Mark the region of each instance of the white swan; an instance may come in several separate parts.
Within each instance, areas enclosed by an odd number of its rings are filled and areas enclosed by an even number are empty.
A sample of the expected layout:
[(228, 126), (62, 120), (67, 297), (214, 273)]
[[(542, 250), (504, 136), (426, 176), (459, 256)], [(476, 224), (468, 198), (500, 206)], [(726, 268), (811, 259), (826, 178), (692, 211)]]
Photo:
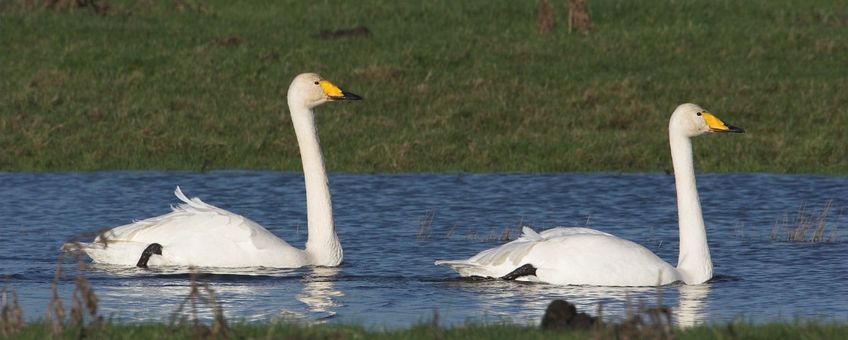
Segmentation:
[(639, 244), (602, 232), (586, 228), (555, 228), (539, 233), (525, 227), (521, 238), (495, 248), (485, 250), (467, 260), (447, 261), (435, 261), (436, 265), (448, 266), (463, 276), (474, 276), (535, 281), (559, 284), (614, 286), (647, 286), (668, 284), (677, 281), (682, 281), (687, 284), (700, 284), (712, 278), (712, 266), (694, 173), (691, 138), (709, 132), (745, 132), (741, 129), (730, 126), (695, 104), (682, 104), (676, 108), (670, 119), (669, 136), (676, 184), (680, 243), (678, 264), (675, 268)]
[[(293, 247), (258, 224), (244, 217), (205, 203), (198, 198), (188, 199), (177, 186), (175, 194), (184, 203), (173, 208), (173, 212), (111, 229), (97, 237), (92, 243), (82, 244), (78, 247), (97, 263), (134, 266), (161, 265), (212, 267), (256, 267), (293, 268), (307, 265), (326, 266), (337, 266), (342, 262), (343, 252), (334, 228), (330, 191), (314, 119), (313, 108), (326, 102), (337, 100), (359, 100), (359, 96), (343, 91), (332, 83), (313, 73), (305, 73), (295, 77), (288, 90), (287, 99), (300, 150), (303, 166), (307, 200), (308, 239), (304, 251)], [(73, 245), (67, 244), (64, 249), (75, 249)]]

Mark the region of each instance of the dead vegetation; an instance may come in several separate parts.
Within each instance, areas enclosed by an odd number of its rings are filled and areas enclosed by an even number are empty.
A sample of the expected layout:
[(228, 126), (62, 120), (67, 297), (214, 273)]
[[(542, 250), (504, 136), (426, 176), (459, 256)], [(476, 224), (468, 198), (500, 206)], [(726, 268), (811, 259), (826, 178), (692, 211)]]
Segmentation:
[(553, 31), (555, 24), (555, 17), (553, 8), (549, 0), (542, 0), (539, 4), (537, 15), (537, 33), (542, 35), (551, 33)]
[(23, 316), (23, 312), (18, 302), (17, 292), (12, 288), (10, 286), (8, 280), (0, 293), (0, 333), (5, 337), (12, 337), (20, 331), (25, 324)]
[[(66, 332), (76, 332), (75, 337), (83, 338), (99, 329), (104, 323), (103, 317), (98, 314), (98, 298), (89, 282), (83, 274), (88, 267), (87, 263), (79, 250), (80, 244), (75, 242), (71, 245), (77, 247), (75, 251), (60, 253), (57, 262), (56, 270), (51, 287), (51, 297), (45, 318), (47, 326), (54, 337), (64, 337)], [(76, 265), (74, 287), (71, 298), (71, 307), (67, 316), (63, 301), (59, 298), (58, 287), (63, 275), (63, 264), (65, 254), (73, 254)]]
[(569, 9), (568, 14), (568, 27), (569, 33), (575, 32), (583, 34), (587, 34), (591, 32), (593, 28), (593, 24), (586, 4), (586, 0), (569, 0), (568, 5)]
[(795, 242), (826, 243), (837, 241), (837, 235), (838, 227), (828, 222), (828, 216), (831, 212), (833, 205), (832, 200), (828, 200), (819, 211), (808, 211), (806, 204), (802, 204), (795, 216), (791, 218), (786, 214), (776, 222), (770, 235), (770, 239), (774, 240)]
[[(567, 5), (568, 9), (567, 18), (567, 25), (569, 33), (589, 34), (593, 29), (593, 23), (585, 0), (568, 0)], [(546, 35), (552, 33), (555, 28), (555, 11), (553, 6), (549, 0), (540, 0), (537, 12), (537, 21), (536, 30), (539, 35)]]
[(422, 240), (429, 239), (431, 236), (431, 229), (434, 217), (435, 217), (435, 210), (428, 210), (425, 214), (425, 216), (420, 219), (418, 229), (416, 236), (417, 239)]
[[(189, 327), (193, 332), (195, 337), (204, 339), (211, 338), (230, 338), (231, 332), (221, 306), (218, 302), (214, 291), (207, 282), (199, 282), (198, 277), (199, 273), (193, 272), (190, 275), (190, 292), (173, 313), (170, 322), (170, 327), (174, 328), (183, 327)], [(198, 314), (199, 308), (204, 308), (211, 309), (213, 318), (211, 327), (202, 322)]]
[[(78, 242), (71, 242), (64, 252), (59, 255), (53, 281), (51, 285), (51, 295), (43, 323), (47, 328), (47, 333), (56, 338), (72, 337), (81, 339), (101, 335), (108, 323), (98, 312), (99, 299), (84, 273), (89, 267)], [(195, 338), (209, 339), (230, 338), (231, 331), (215, 292), (206, 282), (200, 282), (198, 273), (194, 272), (190, 274), (190, 292), (172, 314), (169, 325), (173, 329), (189, 329)], [(27, 325), (15, 291), (8, 281), (0, 293), (0, 335), (12, 338)], [(74, 287), (71, 297), (70, 309), (66, 311), (65, 304), (59, 293), (59, 286), (64, 274), (65, 254), (72, 254), (74, 262)], [(206, 325), (199, 316), (199, 311), (205, 309), (211, 311), (212, 317), (211, 325)]]
[[(506, 242), (514, 240), (516, 237), (521, 235), (521, 230), (524, 226), (520, 224), (518, 227), (506, 226), (500, 231), (493, 231), (485, 234), (481, 233), (475, 228), (471, 228), (466, 231), (464, 236), (465, 240), (474, 241), (492, 242), (493, 241)], [(416, 240), (428, 240), (433, 238), (433, 222), (436, 214), (435, 210), (427, 210), (425, 214), (419, 221), (416, 233)], [(440, 239), (450, 239), (457, 235), (457, 230), (461, 227), (457, 225), (452, 225)]]

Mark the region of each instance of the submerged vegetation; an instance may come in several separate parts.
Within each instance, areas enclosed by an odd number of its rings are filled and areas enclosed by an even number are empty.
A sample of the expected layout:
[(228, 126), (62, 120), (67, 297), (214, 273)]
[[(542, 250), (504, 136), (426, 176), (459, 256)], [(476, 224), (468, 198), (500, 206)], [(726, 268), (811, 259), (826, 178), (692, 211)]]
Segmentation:
[(702, 171), (751, 171), (847, 174), (848, 116), (848, 70), (843, 65), (848, 49), (848, 6), (838, 1), (815, 0), (735, 1), (586, 1), (592, 28), (588, 34), (568, 33), (564, 1), (550, 1), (553, 20), (545, 35), (537, 33), (537, 3), (516, 1), (429, 1), (425, 3), (376, 0), (350, 2), (184, 1), (49, 1), (12, 0), (0, 3), (0, 30), (4, 49), (0, 70), (0, 170), (33, 171), (127, 169), (300, 169), (298, 151), (283, 95), (294, 74), (313, 70), (365, 97), (364, 103), (328, 105), (318, 118), (328, 168), (337, 171), (662, 171), (670, 167), (667, 137), (668, 116), (677, 104), (695, 101), (748, 131), (746, 135), (699, 141), (696, 158)]
[(808, 211), (806, 205), (802, 205), (791, 220), (787, 213), (776, 223), (770, 235), (771, 240), (779, 240), (795, 242), (808, 242), (812, 243), (831, 242), (837, 241), (838, 225), (828, 222), (827, 218), (833, 207), (832, 200), (828, 200), (818, 213)]

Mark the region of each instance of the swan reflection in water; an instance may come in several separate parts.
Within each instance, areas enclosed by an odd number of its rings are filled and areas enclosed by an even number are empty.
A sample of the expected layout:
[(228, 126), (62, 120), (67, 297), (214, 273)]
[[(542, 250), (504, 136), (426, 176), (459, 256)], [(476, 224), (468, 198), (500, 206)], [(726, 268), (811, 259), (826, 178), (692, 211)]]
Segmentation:
[(711, 284), (703, 284), (699, 285), (678, 285), (679, 297), (679, 303), (678, 308), (673, 310), (677, 325), (683, 327), (693, 327), (705, 323), (708, 319), (708, 303), (707, 299), (711, 288)]
[[(659, 301), (671, 309), (673, 321), (677, 326), (688, 327), (697, 325), (707, 321), (708, 297), (712, 284), (690, 285), (678, 284), (656, 287), (616, 287), (594, 286), (568, 286), (497, 280), (474, 281), (462, 279), (448, 282), (449, 286), (468, 292), (468, 300), (462, 301), (461, 305), (466, 307), (475, 300), (480, 305), (476, 307), (483, 312), (487, 321), (509, 320), (521, 323), (538, 323), (551, 301), (558, 299), (566, 300), (576, 306), (579, 311), (595, 316), (600, 312), (605, 321), (620, 321), (626, 318), (628, 314), (637, 311), (639, 306), (652, 307)], [(523, 311), (516, 316), (516, 305), (521, 306)]]
[(337, 314), (336, 310), (344, 305), (337, 300), (345, 295), (343, 292), (335, 288), (334, 282), (340, 270), (338, 267), (313, 267), (310, 272), (303, 276), (301, 280), (303, 287), (301, 293), (297, 295), (297, 300), (307, 305), (311, 314), (315, 316), (319, 316), (318, 320), (325, 320), (331, 318)]
[[(221, 305), (224, 315), (228, 320), (263, 321), (278, 319), (304, 321), (321, 321), (334, 317), (342, 304), (337, 300), (345, 294), (334, 287), (334, 282), (339, 272), (339, 268), (319, 267), (306, 267), (297, 269), (237, 268), (204, 268), (197, 276), (201, 296), (208, 296), (202, 285), (207, 284), (214, 292), (217, 303)], [(170, 268), (143, 269), (96, 265), (95, 270), (100, 273), (89, 277), (95, 288), (95, 292), (100, 298), (100, 309), (105, 316), (113, 316), (121, 320), (144, 321), (166, 321), (172, 318), (193, 317), (194, 312), (200, 320), (212, 320), (214, 316), (212, 308), (200, 300), (196, 301), (197, 311), (192, 311), (191, 302), (187, 300), (191, 291), (191, 277), (196, 270), (176, 267)], [(280, 281), (290, 281), (284, 285)], [(184, 303), (184, 307), (180, 310), (179, 306)]]

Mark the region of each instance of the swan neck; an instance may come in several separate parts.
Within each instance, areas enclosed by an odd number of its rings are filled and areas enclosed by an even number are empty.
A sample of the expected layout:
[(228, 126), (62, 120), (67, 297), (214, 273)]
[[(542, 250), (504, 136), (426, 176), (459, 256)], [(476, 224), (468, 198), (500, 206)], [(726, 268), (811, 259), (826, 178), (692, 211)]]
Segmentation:
[(679, 236), (680, 240), (678, 264), (677, 269), (686, 284), (700, 284), (712, 278), (712, 265), (701, 207), (697, 190), (694, 168), (691, 139), (685, 135), (675, 133), (674, 129), (670, 129), (670, 143), (675, 179), (679, 225)]
[(302, 160), (306, 197), (308, 233), (308, 237), (305, 248), (314, 265), (325, 266), (335, 266), (341, 263), (342, 251), (338, 238), (335, 232), (328, 178), (324, 163), (312, 109), (302, 106), (294, 105), (289, 99), (289, 106)]

